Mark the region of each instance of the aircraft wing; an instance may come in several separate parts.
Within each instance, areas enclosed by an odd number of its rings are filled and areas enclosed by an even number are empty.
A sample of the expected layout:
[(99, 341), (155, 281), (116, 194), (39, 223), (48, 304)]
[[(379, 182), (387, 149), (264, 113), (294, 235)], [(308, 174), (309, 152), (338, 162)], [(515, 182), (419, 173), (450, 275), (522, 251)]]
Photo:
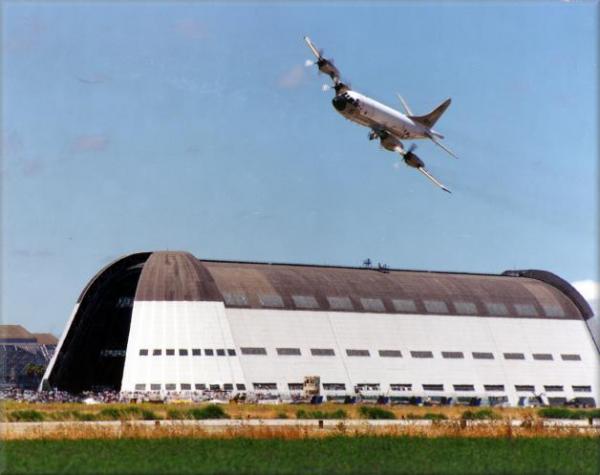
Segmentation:
[(441, 148), (453, 157), (457, 159), (458, 159), (458, 156), (457, 156), (446, 146), (441, 142), (432, 134), (428, 134), (427, 137), (435, 144)]
[(305, 35), (304, 39), (308, 46), (316, 57), (318, 59), (322, 58), (320, 53), (307, 35), (306, 37)]
[(443, 190), (449, 193), (451, 193), (451, 191), (441, 183), (434, 177), (423, 167), (419, 167), (418, 170), (422, 173), (430, 180), (439, 187)]
[[(340, 78), (340, 73), (336, 66), (333, 63), (333, 59), (328, 59), (324, 57), (321, 51), (317, 49), (308, 36), (305, 36), (304, 39), (306, 43), (310, 49), (317, 59), (317, 61), (312, 64), (316, 65), (321, 73), (327, 74), (331, 78), (335, 85), (341, 83)], [(311, 61), (308, 61), (307, 66), (311, 66)]]

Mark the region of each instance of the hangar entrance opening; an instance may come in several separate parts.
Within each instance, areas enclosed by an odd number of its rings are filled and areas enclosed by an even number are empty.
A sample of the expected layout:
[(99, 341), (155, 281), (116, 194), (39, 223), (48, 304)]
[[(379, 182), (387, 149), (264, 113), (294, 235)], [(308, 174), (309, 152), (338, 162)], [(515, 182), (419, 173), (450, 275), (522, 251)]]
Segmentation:
[(143, 265), (150, 253), (133, 255), (116, 262), (97, 276), (83, 293), (71, 326), (58, 355), (48, 382), (51, 387), (72, 392), (111, 390), (120, 390), (135, 293)]

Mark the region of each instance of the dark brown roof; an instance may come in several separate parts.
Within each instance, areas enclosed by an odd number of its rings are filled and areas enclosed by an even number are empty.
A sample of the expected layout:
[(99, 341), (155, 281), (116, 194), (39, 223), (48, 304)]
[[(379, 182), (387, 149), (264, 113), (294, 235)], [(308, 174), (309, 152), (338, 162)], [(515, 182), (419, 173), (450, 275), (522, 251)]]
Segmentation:
[(58, 339), (53, 335), (49, 333), (33, 333), (33, 335), (36, 339), (38, 344), (43, 345), (57, 345), (58, 343)]
[(185, 252), (173, 252), (164, 251), (152, 253), (144, 265), (138, 284), (135, 297), (137, 301), (221, 301), (224, 300), (211, 275), (201, 263), (192, 254)]
[(302, 309), (313, 308), (317, 310), (350, 310), (355, 312), (420, 313), (459, 315), (473, 314), (478, 315), (553, 318), (583, 318), (585, 314), (564, 291), (539, 279), (517, 275), (495, 275), (393, 270), (384, 272), (372, 269), (344, 267), (214, 261), (201, 261), (186, 252), (154, 252), (144, 265), (135, 297), (138, 301), (169, 301), (188, 300), (223, 301), (230, 307)]
[(35, 338), (33, 334), (32, 334), (20, 325), (0, 325), (0, 340), (20, 340), (18, 341), (27, 340), (35, 343)]

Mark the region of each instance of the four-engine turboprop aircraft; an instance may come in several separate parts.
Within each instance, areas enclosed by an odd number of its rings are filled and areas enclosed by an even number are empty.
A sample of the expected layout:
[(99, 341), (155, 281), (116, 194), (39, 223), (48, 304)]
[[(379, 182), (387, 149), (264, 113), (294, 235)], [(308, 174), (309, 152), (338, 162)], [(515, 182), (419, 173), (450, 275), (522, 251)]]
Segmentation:
[(340, 72), (330, 59), (325, 58), (320, 50), (316, 48), (309, 38), (305, 37), (305, 41), (317, 59), (315, 62), (307, 61), (307, 65), (316, 65), (320, 72), (329, 75), (334, 84), (335, 96), (332, 101), (334, 108), (347, 119), (371, 129), (368, 138), (372, 140), (378, 138), (382, 147), (387, 150), (399, 153), (407, 165), (417, 169), (435, 184), (445, 191), (451, 193), (448, 189), (427, 171), (422, 160), (413, 153), (416, 147), (414, 144), (406, 151), (400, 139), (429, 139), (457, 159), (455, 154), (438, 140), (444, 137), (432, 128), (451, 103), (451, 98), (445, 101), (428, 114), (420, 116), (414, 115), (402, 97), (398, 96), (406, 114), (400, 112), (358, 92), (353, 90), (346, 84), (341, 81)]

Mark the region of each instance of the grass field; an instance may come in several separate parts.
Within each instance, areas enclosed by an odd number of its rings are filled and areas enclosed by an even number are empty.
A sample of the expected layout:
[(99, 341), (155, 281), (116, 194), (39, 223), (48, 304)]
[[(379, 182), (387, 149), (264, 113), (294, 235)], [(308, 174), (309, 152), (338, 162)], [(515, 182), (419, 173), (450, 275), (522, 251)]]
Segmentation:
[(240, 474), (289, 474), (300, 473), (323, 474), (531, 474), (583, 474), (597, 475), (600, 471), (600, 443), (599, 439), (583, 438), (540, 439), (446, 438), (430, 439), (414, 437), (336, 437), (324, 439), (283, 440), (235, 439), (142, 439), (54, 441), (9, 441), (4, 443), (5, 464), (3, 473), (153, 474), (157, 473)]
[[(127, 410), (133, 407), (138, 408), (139, 417), (144, 410), (149, 414), (153, 414), (160, 419), (168, 419), (171, 412), (183, 411), (207, 405), (203, 404), (180, 403), (160, 404), (145, 403), (141, 404), (106, 404), (88, 405), (81, 403), (27, 403), (11, 401), (4, 401), (0, 413), (0, 421), (27, 420), (11, 417), (16, 413), (23, 411), (37, 411), (44, 420), (52, 421), (71, 420), (106, 420), (115, 419), (108, 414), (116, 410)], [(361, 419), (366, 417), (361, 412), (361, 405), (344, 405), (327, 403), (318, 406), (282, 404), (227, 404), (222, 406), (229, 417), (233, 419), (271, 419), (282, 418), (295, 419), (299, 410), (309, 413), (318, 410), (322, 412), (331, 413), (341, 410), (345, 411), (347, 419)], [(465, 411), (480, 410), (476, 408), (455, 406), (427, 407), (405, 406), (385, 406), (385, 410), (393, 412), (396, 418), (409, 418), (422, 417), (429, 413), (441, 414), (450, 419), (460, 419)], [(532, 408), (493, 408), (494, 415), (501, 419), (538, 419), (538, 409)], [(131, 413), (128, 418), (135, 418), (136, 414)]]

